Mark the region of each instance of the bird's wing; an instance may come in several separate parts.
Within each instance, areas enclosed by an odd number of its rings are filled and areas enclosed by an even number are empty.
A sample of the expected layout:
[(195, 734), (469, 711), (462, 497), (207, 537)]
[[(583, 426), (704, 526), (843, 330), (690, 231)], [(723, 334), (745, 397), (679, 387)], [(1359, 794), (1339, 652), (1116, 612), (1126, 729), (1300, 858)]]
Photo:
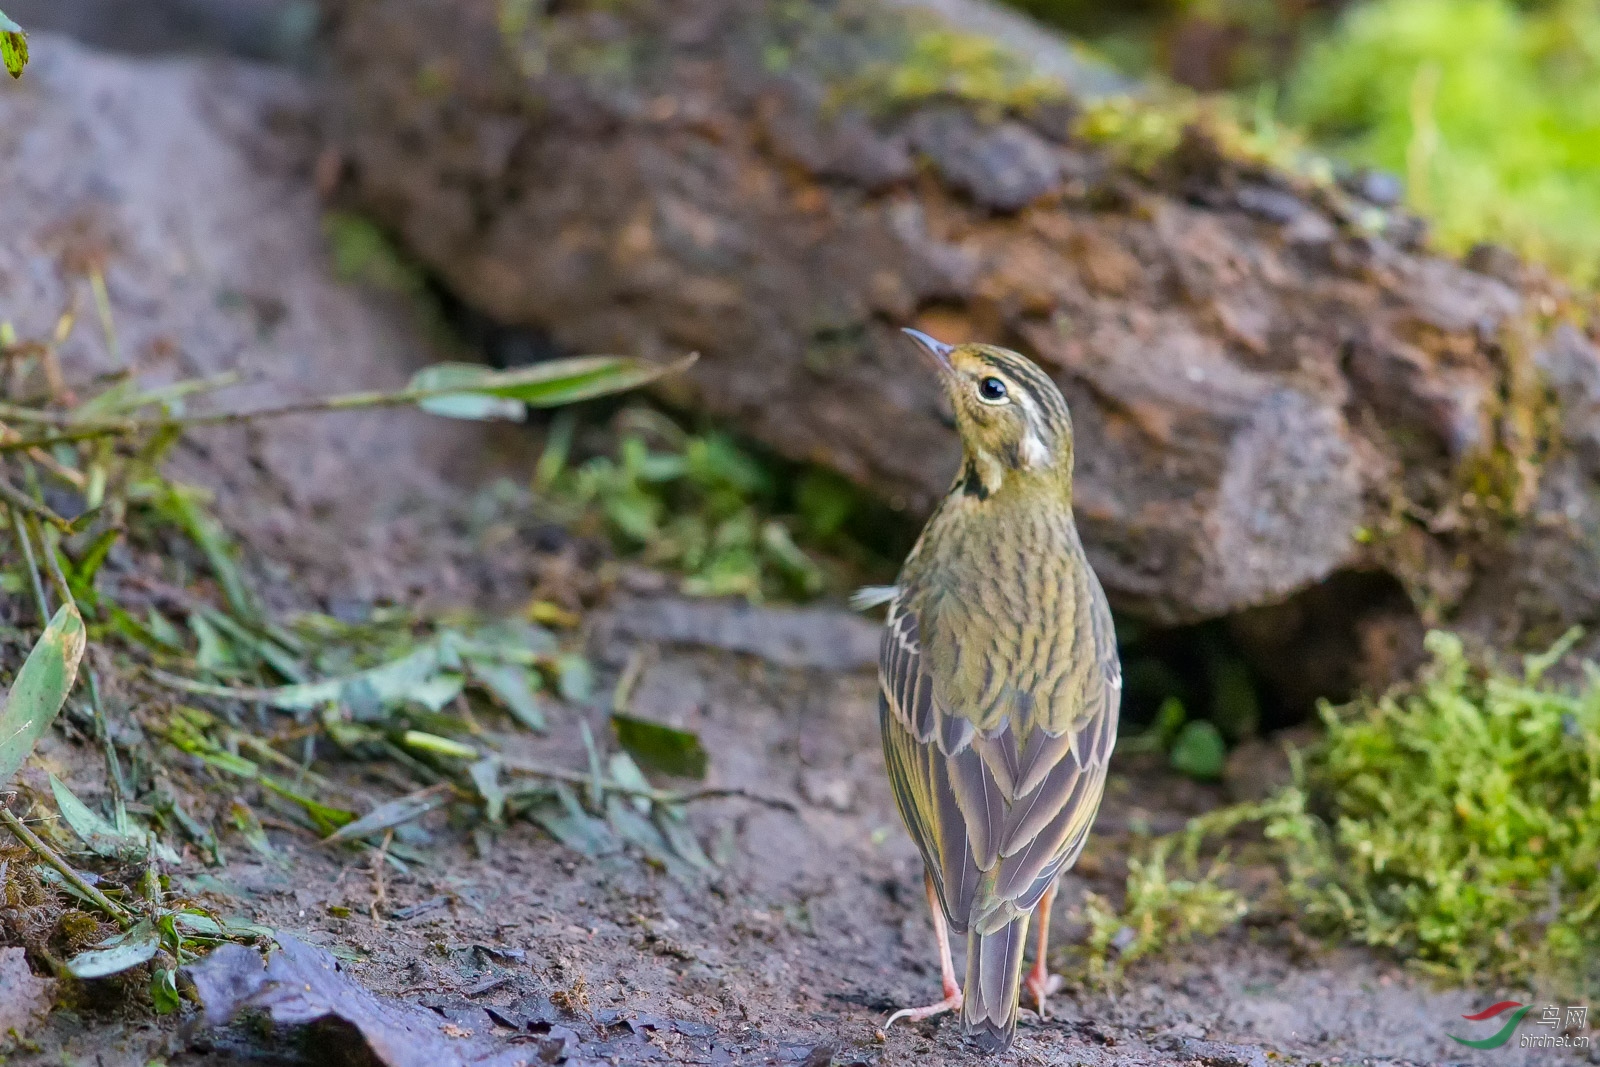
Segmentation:
[[(1100, 801), (1116, 729), (1121, 679), (1108, 612), (1096, 585), (1082, 635), (1060, 635), (1083, 658), (1074, 685), (1042, 685), (1007, 696), (1008, 713), (996, 716), (993, 708), (950, 708), (940, 674), (955, 667), (930, 661), (924, 648), (940, 648), (941, 659), (966, 660), (950, 646), (965, 634), (985, 632), (962, 624), (960, 610), (912, 584), (903, 587), (890, 609), (880, 657), (880, 714), (888, 772), (899, 809), (933, 876), (948, 919), (959, 932), (975, 921), (985, 927), (1032, 908), (1056, 877), (1081, 851)], [(966, 652), (1008, 665), (1005, 650), (971, 649)]]

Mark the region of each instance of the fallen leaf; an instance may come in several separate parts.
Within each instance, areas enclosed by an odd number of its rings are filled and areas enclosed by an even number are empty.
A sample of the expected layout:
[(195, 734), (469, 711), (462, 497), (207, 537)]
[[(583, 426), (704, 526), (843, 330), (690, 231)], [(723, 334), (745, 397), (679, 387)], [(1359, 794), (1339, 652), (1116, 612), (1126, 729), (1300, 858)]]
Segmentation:
[(695, 779), (703, 779), (707, 773), (708, 756), (697, 734), (618, 712), (610, 717), (620, 745), (643, 765), (666, 774)]
[(74, 957), (65, 964), (69, 973), (82, 980), (106, 977), (137, 967), (153, 958), (160, 946), (159, 932), (149, 920), (143, 920), (122, 934), (117, 935)]
[(461, 1029), (448, 1019), (416, 1005), (378, 996), (354, 981), (330, 952), (281, 933), (275, 936), (279, 947), (265, 962), (255, 950), (232, 944), (221, 946), (203, 961), (186, 969), (204, 1009), (206, 1026), (223, 1026), (244, 1009), (265, 1009), (276, 1024), (303, 1025), (323, 1020), (340, 1020), (362, 1037), (376, 1062), (391, 1067), (526, 1067), (530, 1060), (527, 1048), (507, 1045), (486, 1036), (451, 1036), (450, 1029)]

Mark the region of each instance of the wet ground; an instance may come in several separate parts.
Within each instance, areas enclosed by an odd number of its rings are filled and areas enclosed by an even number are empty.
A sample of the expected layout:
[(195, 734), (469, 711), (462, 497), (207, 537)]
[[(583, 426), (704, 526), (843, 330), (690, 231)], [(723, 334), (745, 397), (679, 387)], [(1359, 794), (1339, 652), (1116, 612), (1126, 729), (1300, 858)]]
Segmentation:
[[(699, 731), (712, 755), (711, 781), (794, 801), (793, 812), (738, 799), (704, 801), (692, 813), (701, 840), (723, 866), (704, 884), (686, 885), (629, 854), (583, 859), (524, 822), (475, 841), (464, 812), (437, 811), (427, 825), (426, 862), (406, 874), (374, 871), (369, 852), (345, 853), (289, 828), (268, 829), (278, 855), (263, 859), (232, 839), (226, 868), (186, 867), (183, 876), (221, 910), (243, 913), (333, 951), (353, 977), (373, 990), (433, 1009), (461, 1030), (520, 1043), (543, 1062), (881, 1064), (972, 1061), (949, 1020), (881, 1031), (890, 1009), (933, 997), (938, 981), (916, 855), (895, 816), (879, 757), (871, 674), (773, 667), (752, 656), (658, 647), (635, 692), (634, 711)], [(1565, 1054), (1513, 1047), (1478, 1053), (1450, 1042), (1448, 1032), (1478, 1034), (1459, 1018), (1489, 1000), (1466, 992), (1432, 992), (1398, 967), (1358, 952), (1318, 950), (1282, 924), (1236, 930), (1163, 961), (1134, 966), (1116, 991), (1069, 990), (1055, 998), (1048, 1021), (1026, 1014), (1010, 1062), (1030, 1064), (1559, 1062)], [(248, 1022), (217, 1032), (197, 1031), (193, 1017), (155, 1024), (111, 1011), (58, 1012), (23, 1062), (143, 1063), (328, 1062), (334, 1046), (324, 1033), (305, 1043)], [(1165, 830), (1218, 796), (1158, 774), (1115, 778), (1095, 843), (1067, 883), (1052, 932), (1068, 948), (1083, 933), (1073, 914), (1086, 889), (1115, 893), (1130, 822)], [(529, 756), (583, 765), (574, 712), (524, 749)], [(601, 636), (600, 659), (619, 664), (633, 643)]]

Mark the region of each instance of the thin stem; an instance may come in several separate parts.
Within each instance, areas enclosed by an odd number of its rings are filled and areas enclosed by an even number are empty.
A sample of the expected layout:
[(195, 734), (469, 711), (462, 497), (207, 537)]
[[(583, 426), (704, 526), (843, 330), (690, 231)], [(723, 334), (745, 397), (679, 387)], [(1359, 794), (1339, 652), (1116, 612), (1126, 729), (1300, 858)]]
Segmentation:
[(75, 600), (61, 567), (58, 549), (59, 535), (54, 531), (49, 532), (54, 536), (46, 536), (45, 532), (37, 525), (37, 520), (29, 518), (24, 520), (33, 523), (33, 534), (38, 539), (45, 562), (45, 569), (60, 601), (65, 604), (75, 604)]
[[(454, 384), (428, 388), (409, 388), (393, 392), (363, 391), (296, 402), (244, 412), (223, 412), (181, 417), (170, 416), (154, 419), (125, 419), (92, 423), (50, 434), (0, 441), (0, 454), (30, 448), (135, 433), (148, 430), (181, 429), (246, 422), (258, 419), (308, 413), (411, 405), (423, 400), (474, 392), (470, 385)], [(663, 377), (683, 370), (698, 360), (698, 353), (692, 353), (676, 362), (655, 367), (653, 377)]]
[(14, 506), (8, 506), (8, 517), (25, 559), (33, 590), (41, 626), (47, 625), (52, 615), (44, 590), (38, 566), (23, 517)]
[(129, 913), (85, 880), (52, 849), (19, 819), (6, 808), (0, 804), (0, 824), (4, 825), (23, 843), (60, 874), (75, 890), (94, 903), (125, 928), (129, 925)]

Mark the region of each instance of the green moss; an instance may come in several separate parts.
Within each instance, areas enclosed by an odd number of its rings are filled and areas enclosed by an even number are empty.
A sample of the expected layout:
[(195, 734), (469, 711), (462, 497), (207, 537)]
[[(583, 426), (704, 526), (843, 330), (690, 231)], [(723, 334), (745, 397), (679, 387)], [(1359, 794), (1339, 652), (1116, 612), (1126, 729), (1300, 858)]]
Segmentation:
[(1309, 920), (1349, 939), (1390, 950), (1425, 970), (1453, 980), (1534, 983), (1575, 995), (1600, 987), (1600, 673), (1589, 665), (1586, 684), (1573, 691), (1548, 683), (1544, 674), (1576, 637), (1575, 632), (1544, 656), (1528, 657), (1517, 675), (1483, 671), (1470, 665), (1459, 637), (1436, 631), (1426, 641), (1433, 660), (1413, 689), (1324, 713), (1328, 739), (1306, 764), (1303, 788), (1285, 793), (1285, 809), (1267, 827), (1284, 849), (1296, 894)]
[(1286, 111), (1316, 136), (1355, 159), (1406, 175), (1410, 204), (1430, 219), (1442, 248), (1459, 251), (1480, 240), (1497, 240), (1584, 283), (1600, 278), (1600, 8), (1585, 0), (1566, 0), (1530, 7), (1505, 0), (1373, 0), (1352, 7), (1327, 38), (1312, 47), (1290, 80)]
[(893, 64), (885, 64), (869, 73), (875, 92), (888, 107), (905, 107), (936, 98), (954, 99), (1005, 111), (1023, 111), (1066, 96), (1065, 88), (1057, 81), (1034, 74), (1027, 64), (992, 39), (939, 26), (914, 31), (902, 56)]

